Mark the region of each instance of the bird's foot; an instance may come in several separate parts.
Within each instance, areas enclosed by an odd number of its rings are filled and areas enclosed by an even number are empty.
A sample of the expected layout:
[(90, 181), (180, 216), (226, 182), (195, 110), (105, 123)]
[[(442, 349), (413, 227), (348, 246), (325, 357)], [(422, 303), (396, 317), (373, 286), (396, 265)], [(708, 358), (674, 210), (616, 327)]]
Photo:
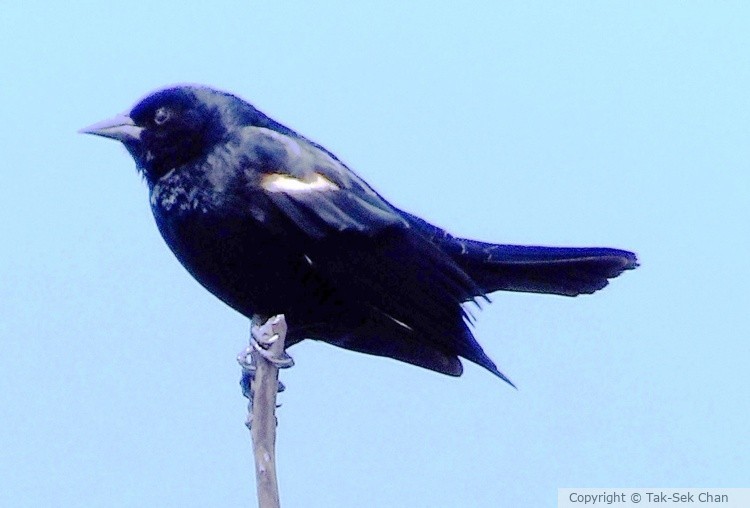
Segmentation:
[[(274, 316), (260, 325), (254, 319), (251, 328), (250, 345), (241, 351), (237, 356), (237, 360), (242, 369), (242, 376), (240, 382), (243, 395), (252, 402), (252, 381), (254, 380), (257, 367), (253, 353), (255, 352), (277, 368), (288, 368), (294, 365), (293, 359), (279, 346), (278, 341), (280, 334), (286, 334), (286, 323), (282, 316)], [(279, 380), (277, 390), (282, 393), (286, 387)]]
[(259, 325), (254, 322), (251, 326), (251, 335), (250, 344), (258, 353), (276, 367), (280, 369), (292, 367), (294, 363), (293, 359), (282, 349), (273, 346), (278, 341), (280, 334), (286, 334), (287, 330), (286, 322), (280, 314), (271, 318), (264, 323)]
[[(241, 351), (237, 356), (237, 360), (242, 369), (242, 375), (239, 383), (241, 387), (243, 396), (251, 400), (252, 398), (252, 389), (251, 385), (257, 369), (252, 354), (255, 349), (252, 347), (248, 346)], [(277, 393), (285, 391), (285, 385), (280, 381), (278, 381)]]

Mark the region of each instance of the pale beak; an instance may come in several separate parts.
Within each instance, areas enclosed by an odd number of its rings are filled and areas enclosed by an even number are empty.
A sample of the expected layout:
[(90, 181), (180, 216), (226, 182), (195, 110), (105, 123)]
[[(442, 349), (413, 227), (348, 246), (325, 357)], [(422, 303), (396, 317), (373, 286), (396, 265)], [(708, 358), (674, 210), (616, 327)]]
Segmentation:
[(117, 140), (126, 143), (132, 143), (140, 141), (140, 139), (143, 128), (136, 125), (130, 117), (124, 114), (120, 114), (112, 118), (93, 124), (78, 131), (80, 133), (96, 135)]

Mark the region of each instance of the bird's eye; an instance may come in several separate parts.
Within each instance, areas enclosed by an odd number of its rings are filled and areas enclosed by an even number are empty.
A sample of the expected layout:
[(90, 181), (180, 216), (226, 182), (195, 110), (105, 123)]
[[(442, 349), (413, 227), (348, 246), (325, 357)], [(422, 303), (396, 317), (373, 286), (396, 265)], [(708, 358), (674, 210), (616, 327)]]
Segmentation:
[(154, 122), (158, 127), (164, 124), (169, 120), (171, 116), (171, 112), (168, 108), (164, 107), (159, 107), (156, 111), (153, 118)]

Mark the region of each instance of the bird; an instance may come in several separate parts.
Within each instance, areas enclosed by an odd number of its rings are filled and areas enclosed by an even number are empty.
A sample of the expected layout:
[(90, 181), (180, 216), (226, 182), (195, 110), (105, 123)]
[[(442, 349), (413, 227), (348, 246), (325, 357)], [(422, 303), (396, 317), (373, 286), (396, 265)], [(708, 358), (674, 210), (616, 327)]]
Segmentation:
[(357, 352), (386, 357), (452, 376), (463, 374), (462, 358), (482, 367), (513, 386), (511, 380), (499, 370), (473, 335), (470, 303), (479, 306), (496, 290), (573, 296), (592, 293), (608, 285), (608, 280), (638, 266), (636, 253), (608, 247), (553, 247), (498, 244), (461, 238), (391, 204), (329, 150), (269, 117), (236, 95), (204, 85), (182, 84), (157, 89), (140, 98), (129, 111), (78, 131), (119, 141), (128, 150), (148, 187), (152, 212), (163, 239), (182, 265), (207, 290), (247, 318), (284, 315), (288, 324), (287, 347), (309, 338)]

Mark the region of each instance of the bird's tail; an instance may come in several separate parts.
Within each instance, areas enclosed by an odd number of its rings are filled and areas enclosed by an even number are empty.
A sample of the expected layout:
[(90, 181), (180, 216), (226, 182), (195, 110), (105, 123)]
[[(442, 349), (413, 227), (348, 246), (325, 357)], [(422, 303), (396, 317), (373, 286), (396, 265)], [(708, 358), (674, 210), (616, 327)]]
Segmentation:
[(606, 286), (609, 279), (616, 277), (624, 271), (636, 268), (638, 264), (636, 255), (628, 251), (611, 248), (577, 248), (503, 245), (458, 238), (416, 216), (402, 211), (413, 226), (430, 240), (450, 255), (454, 262), (475, 281), (485, 295), (500, 290), (555, 294), (570, 296), (592, 293)]
[(638, 266), (636, 255), (628, 251), (610, 248), (573, 248), (503, 245), (492, 244), (470, 240), (456, 239), (462, 246), (463, 254), (453, 258), (473, 280), (487, 293), (501, 290), (556, 294), (570, 296), (592, 293), (606, 286), (609, 279)]

